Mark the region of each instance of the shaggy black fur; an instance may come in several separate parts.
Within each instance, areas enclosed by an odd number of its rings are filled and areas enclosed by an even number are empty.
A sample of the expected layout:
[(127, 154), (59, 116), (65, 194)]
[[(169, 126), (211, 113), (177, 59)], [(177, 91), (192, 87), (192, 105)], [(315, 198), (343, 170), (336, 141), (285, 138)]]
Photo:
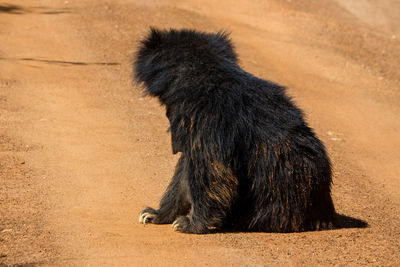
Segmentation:
[(304, 121), (302, 113), (286, 95), (284, 88), (271, 82), (257, 78), (241, 69), (237, 64), (237, 58), (227, 34), (223, 33), (210, 34), (187, 30), (172, 30), (166, 31), (151, 29), (150, 33), (141, 43), (134, 66), (136, 78), (145, 85), (147, 94), (157, 97), (166, 108), (166, 115), (169, 119), (173, 151), (182, 153), (171, 182), (162, 199), (158, 210), (147, 208), (141, 213), (140, 221), (159, 224), (173, 223), (174, 229), (187, 233), (206, 233), (216, 229), (251, 231), (285, 232), (326, 229), (334, 226), (336, 216), (330, 193), (331, 179), (331, 166), (323, 145)]

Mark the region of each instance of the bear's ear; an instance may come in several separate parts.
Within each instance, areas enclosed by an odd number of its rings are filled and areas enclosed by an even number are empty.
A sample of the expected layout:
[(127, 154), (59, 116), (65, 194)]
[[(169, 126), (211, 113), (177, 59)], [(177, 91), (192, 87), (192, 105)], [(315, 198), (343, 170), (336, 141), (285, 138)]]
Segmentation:
[(219, 31), (215, 34), (217, 38), (221, 39), (222, 41), (226, 42), (226, 44), (231, 46), (232, 45), (230, 37), (230, 33), (229, 32), (224, 30), (221, 30)]
[(153, 27), (151, 27), (150, 30), (150, 32), (145, 39), (141, 41), (141, 42), (145, 48), (150, 49), (154, 49), (158, 47), (161, 43), (162, 38), (163, 34), (163, 31)]
[(220, 54), (224, 55), (227, 59), (231, 60), (236, 63), (237, 63), (238, 59), (238, 57), (235, 51), (235, 48), (230, 38), (230, 33), (225, 31), (220, 31), (213, 35), (214, 37), (214, 42), (215, 48), (218, 54)]

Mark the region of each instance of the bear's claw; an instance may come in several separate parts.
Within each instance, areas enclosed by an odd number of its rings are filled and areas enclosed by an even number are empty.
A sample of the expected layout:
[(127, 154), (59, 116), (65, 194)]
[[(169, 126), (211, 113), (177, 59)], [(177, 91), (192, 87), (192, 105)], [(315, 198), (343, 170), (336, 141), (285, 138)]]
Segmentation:
[(150, 223), (156, 216), (156, 214), (147, 212), (142, 213), (139, 217), (139, 223), (147, 224), (145, 223), (149, 222)]

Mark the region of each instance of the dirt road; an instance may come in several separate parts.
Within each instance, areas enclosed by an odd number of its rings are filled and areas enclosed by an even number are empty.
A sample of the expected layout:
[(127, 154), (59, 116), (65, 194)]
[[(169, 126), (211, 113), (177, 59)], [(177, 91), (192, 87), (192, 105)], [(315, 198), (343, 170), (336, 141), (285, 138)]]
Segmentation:
[[(0, 265), (114, 266), (186, 266), (343, 265), (400, 265), (400, 122), (399, 118), (400, 84), (400, 2), (393, 0), (374, 1), (370, 0), (230, 1), (78, 0), (20, 0), (0, 3)], [(137, 41), (145, 34), (150, 25), (161, 27), (187, 27), (208, 31), (225, 29), (231, 32), (243, 67), (255, 75), (289, 86), (288, 92), (305, 112), (309, 122), (327, 146), (335, 169), (333, 193), (337, 211), (350, 217), (344, 224), (345, 228), (329, 231), (283, 234), (259, 233), (232, 233), (205, 235), (187, 235), (173, 232), (170, 226), (140, 225), (137, 220), (139, 212), (147, 205), (156, 206), (173, 172), (177, 157), (172, 155), (167, 121), (163, 110), (156, 101), (142, 97), (131, 79), (131, 61)], [(356, 218), (369, 224), (368, 228), (351, 227)]]

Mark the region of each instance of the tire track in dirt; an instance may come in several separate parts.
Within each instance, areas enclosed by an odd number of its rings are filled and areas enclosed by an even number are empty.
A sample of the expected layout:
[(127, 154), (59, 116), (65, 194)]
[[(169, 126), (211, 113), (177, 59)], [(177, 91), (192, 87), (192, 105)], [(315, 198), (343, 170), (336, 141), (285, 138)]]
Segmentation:
[[(42, 226), (46, 231), (27, 237), (19, 250), (36, 251), (41, 249), (30, 245), (39, 235), (44, 241), (39, 244), (46, 252), (30, 258), (17, 254), (0, 258), (6, 264), (37, 262), (61, 265), (218, 265), (250, 266), (259, 265), (349, 265), (362, 264), (395, 265), (399, 262), (399, 232), (398, 185), (396, 161), (399, 155), (393, 148), (398, 136), (395, 108), (391, 101), (399, 92), (389, 92), (391, 79), (379, 80), (379, 75), (364, 69), (356, 62), (328, 47), (326, 37), (317, 37), (324, 23), (318, 15), (311, 15), (299, 6), (288, 6), (277, 1), (244, 3), (233, 1), (217, 3), (210, 1), (85, 1), (40, 1), (18, 0), (19, 14), (7, 13), (0, 20), (0, 79), (17, 81), (14, 86), (5, 85), (4, 98), (16, 108), (14, 116), (20, 121), (10, 126), (10, 116), (4, 119), (6, 134), (23, 144), (36, 147), (20, 156), (29, 168), (35, 185), (26, 198), (42, 203), (31, 208), (40, 210), (40, 215), (32, 214), (37, 220), (33, 227)], [(308, 119), (324, 141), (332, 157), (335, 168), (334, 198), (338, 212), (368, 221), (371, 227), (364, 229), (350, 228), (331, 231), (285, 234), (253, 233), (232, 233), (196, 236), (175, 233), (169, 226), (141, 225), (137, 223), (138, 212), (146, 205), (156, 205), (172, 174), (177, 157), (171, 155), (170, 142), (164, 110), (153, 100), (141, 97), (139, 90), (131, 84), (130, 63), (136, 42), (146, 31), (149, 25), (164, 27), (194, 27), (201, 30), (214, 31), (223, 28), (231, 30), (243, 66), (253, 74), (289, 85), (289, 91), (306, 111)], [(310, 2), (309, 10), (319, 10), (318, 3)], [(21, 192), (4, 188), (10, 196)], [(383, 158), (379, 149), (383, 147), (387, 155)], [(12, 147), (8, 153), (19, 153)], [(9, 176), (1, 169), (2, 177)], [(3, 240), (6, 247), (11, 240)], [(9, 139), (5, 144), (16, 142)]]

